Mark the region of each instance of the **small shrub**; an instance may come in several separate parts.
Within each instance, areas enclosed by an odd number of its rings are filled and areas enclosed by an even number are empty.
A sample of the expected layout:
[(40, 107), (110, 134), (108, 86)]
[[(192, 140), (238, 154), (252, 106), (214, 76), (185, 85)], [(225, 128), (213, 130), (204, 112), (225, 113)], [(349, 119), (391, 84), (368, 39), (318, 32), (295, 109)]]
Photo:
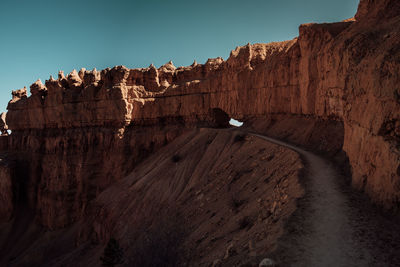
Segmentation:
[(234, 210), (237, 210), (240, 206), (244, 204), (245, 201), (244, 200), (240, 200), (240, 199), (234, 196), (232, 196), (229, 203), (231, 208)]
[(111, 238), (104, 249), (103, 256), (100, 257), (101, 263), (102, 261), (102, 266), (113, 267), (116, 265), (121, 264), (124, 262), (123, 257), (123, 251), (119, 244), (117, 240), (113, 238)]
[(246, 216), (242, 218), (238, 221), (239, 229), (242, 230), (248, 228), (251, 226), (251, 221), (249, 217), (247, 216)]
[(150, 266), (163, 266), (167, 267), (184, 266), (189, 259), (187, 247), (183, 245), (185, 239), (187, 235), (186, 224), (180, 217), (164, 215), (163, 217), (157, 218), (156, 222), (151, 226), (145, 229), (141, 229), (130, 250), (129, 266), (137, 267)]
[(246, 135), (247, 134), (237, 134), (234, 138), (234, 143), (238, 142), (242, 142), (245, 141)]
[(176, 163), (180, 161), (181, 160), (181, 156), (179, 154), (175, 154), (172, 158), (172, 162)]

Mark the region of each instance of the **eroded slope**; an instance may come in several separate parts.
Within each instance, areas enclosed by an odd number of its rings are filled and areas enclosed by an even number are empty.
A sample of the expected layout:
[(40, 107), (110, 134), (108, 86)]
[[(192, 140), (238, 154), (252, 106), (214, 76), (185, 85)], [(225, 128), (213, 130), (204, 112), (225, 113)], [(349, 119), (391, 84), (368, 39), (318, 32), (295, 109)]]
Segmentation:
[[(138, 165), (132, 173), (104, 191), (87, 207), (87, 215), (79, 224), (79, 231), (70, 231), (66, 237), (65, 231), (60, 233), (56, 240), (70, 240), (60, 247), (64, 250), (62, 255), (50, 262), (52, 241), (47, 240), (52, 232), (46, 232), (21, 256), (16, 257), (12, 263), (17, 266), (25, 262), (30, 262), (32, 266), (46, 263), (50, 266), (54, 265), (97, 266), (104, 245), (112, 236), (118, 239), (125, 251), (127, 267), (138, 262), (134, 257), (138, 249), (144, 246), (142, 236), (151, 229), (151, 225), (162, 228), (158, 231), (183, 231), (183, 240), (181, 245), (190, 256), (190, 264), (207, 266), (216, 260), (228, 264), (249, 261), (257, 262), (275, 247), (277, 239), (283, 232), (283, 224), (295, 209), (296, 199), (303, 195), (303, 190), (299, 183), (303, 168), (300, 158), (295, 152), (251, 136), (246, 136), (229, 130), (198, 129), (183, 135)], [(71, 242), (71, 234), (75, 235), (78, 246), (75, 250), (68, 250), (68, 242)], [(150, 258), (157, 258), (157, 251), (146, 252)], [(167, 245), (162, 237), (156, 236), (163, 246)], [(54, 256), (60, 255), (60, 251), (54, 250)], [(171, 229), (164, 229), (165, 225), (171, 225)], [(160, 233), (150, 231), (153, 236)], [(38, 252), (37, 247), (42, 247)]]

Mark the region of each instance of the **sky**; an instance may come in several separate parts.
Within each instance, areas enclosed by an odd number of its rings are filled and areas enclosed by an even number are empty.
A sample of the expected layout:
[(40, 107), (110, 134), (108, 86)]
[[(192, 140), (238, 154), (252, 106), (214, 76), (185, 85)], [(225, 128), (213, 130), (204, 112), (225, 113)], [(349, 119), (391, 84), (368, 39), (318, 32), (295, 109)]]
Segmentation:
[(51, 75), (56, 78), (59, 70), (63, 70), (66, 74), (75, 69), (101, 69), (121, 65), (131, 68), (147, 67), (153, 62), (157, 68), (171, 59), (176, 67), (190, 65), (195, 60), (199, 63), (205, 63), (208, 58), (222, 57), (227, 60), (231, 50), (248, 43), (263, 43), (293, 39), (298, 35), (298, 26), (303, 23), (315, 22), (319, 23), (340, 21), (354, 16), (359, 0), (168, 0), (34, 0), (0, 0), (0, 112), (5, 111), (13, 90), (29, 86), (39, 78), (44, 82)]

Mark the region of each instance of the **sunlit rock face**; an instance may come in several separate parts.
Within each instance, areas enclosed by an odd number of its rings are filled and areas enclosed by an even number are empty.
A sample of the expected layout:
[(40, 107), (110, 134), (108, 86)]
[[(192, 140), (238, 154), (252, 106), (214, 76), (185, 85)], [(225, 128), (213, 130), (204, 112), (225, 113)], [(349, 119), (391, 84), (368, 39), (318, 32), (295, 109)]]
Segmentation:
[[(66, 75), (60, 71), (57, 79), (50, 78), (44, 84), (40, 80), (30, 86), (30, 97), (26, 88), (13, 92), (5, 122), (13, 134), (0, 142), (3, 150), (20, 152), (30, 164), (30, 175), (26, 191), (40, 222), (46, 226), (61, 227), (76, 221), (84, 212), (86, 204), (110, 184), (127, 174), (141, 158), (174, 139), (188, 128), (203, 126), (209, 127), (228, 126), (229, 117), (245, 122), (254, 118), (269, 118), (277, 114), (281, 116), (295, 116), (318, 120), (339, 121), (344, 125), (343, 149), (349, 158), (354, 186), (367, 192), (373, 200), (389, 208), (395, 207), (399, 202), (400, 190), (400, 129), (400, 39), (399, 0), (376, 1), (363, 0), (354, 19), (328, 24), (305, 24), (300, 26), (298, 38), (285, 42), (248, 45), (234, 49), (226, 61), (221, 58), (209, 59), (206, 63), (176, 68), (171, 61), (157, 69), (154, 65), (140, 69), (129, 69), (123, 66), (97, 71), (79, 70)], [(215, 110), (222, 111), (217, 117)]]

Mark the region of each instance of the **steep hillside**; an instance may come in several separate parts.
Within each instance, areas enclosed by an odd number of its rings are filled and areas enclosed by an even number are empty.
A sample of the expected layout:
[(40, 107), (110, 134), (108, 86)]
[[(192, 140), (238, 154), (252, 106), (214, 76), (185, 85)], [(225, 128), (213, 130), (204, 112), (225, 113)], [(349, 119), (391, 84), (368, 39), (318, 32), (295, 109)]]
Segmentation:
[[(158, 250), (177, 245), (187, 253), (191, 265), (209, 266), (212, 262), (230, 263), (252, 261), (256, 263), (274, 248), (278, 237), (282, 235), (284, 223), (296, 208), (296, 199), (303, 195), (303, 190), (299, 183), (303, 170), (303, 166), (298, 155), (294, 152), (282, 147), (268, 143), (258, 138), (230, 130), (198, 129), (183, 135), (148, 158), (137, 166), (132, 173), (104, 191), (86, 208), (86, 216), (76, 225), (66, 230), (51, 231), (28, 229), (16, 245), (26, 244), (23, 253), (11, 249), (5, 259), (11, 259), (10, 264), (21, 267), (25, 263), (31, 266), (97, 266), (105, 244), (111, 236), (116, 238), (125, 251), (127, 267), (138, 263), (137, 254), (157, 259), (162, 253)], [(151, 247), (146, 247), (145, 234), (158, 242)], [(53, 240), (63, 240), (55, 248)], [(73, 241), (80, 245), (74, 250)], [(171, 230), (174, 234), (168, 235)]]

